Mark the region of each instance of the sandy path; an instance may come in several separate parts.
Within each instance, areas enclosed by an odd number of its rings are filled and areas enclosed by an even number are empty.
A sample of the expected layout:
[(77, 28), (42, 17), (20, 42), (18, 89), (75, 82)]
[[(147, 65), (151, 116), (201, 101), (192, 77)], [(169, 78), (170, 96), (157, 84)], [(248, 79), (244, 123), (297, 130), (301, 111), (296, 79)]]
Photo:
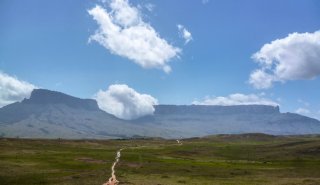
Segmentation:
[(111, 168), (112, 172), (111, 171), (111, 176), (108, 181), (109, 182), (107, 182), (102, 185), (116, 185), (120, 182), (116, 179), (115, 171), (115, 167), (116, 165), (119, 161), (121, 156), (121, 151), (125, 148), (120, 149), (118, 150), (115, 158), (115, 162), (113, 164)]
[(182, 141), (181, 143), (180, 140), (176, 140), (178, 144), (178, 145), (182, 145)]
[[(116, 178), (115, 171), (115, 167), (119, 161), (121, 156), (121, 151), (125, 149), (128, 149), (126, 148), (122, 148), (118, 150), (116, 154), (115, 160), (111, 168), (112, 172), (111, 171), (111, 176), (106, 183), (102, 184), (105, 185), (118, 185), (119, 183), (119, 182)], [(137, 147), (127, 147), (130, 148), (142, 148), (147, 146), (139, 146)], [(176, 140), (178, 144), (178, 145), (182, 145), (182, 141), (181, 143), (180, 140)]]

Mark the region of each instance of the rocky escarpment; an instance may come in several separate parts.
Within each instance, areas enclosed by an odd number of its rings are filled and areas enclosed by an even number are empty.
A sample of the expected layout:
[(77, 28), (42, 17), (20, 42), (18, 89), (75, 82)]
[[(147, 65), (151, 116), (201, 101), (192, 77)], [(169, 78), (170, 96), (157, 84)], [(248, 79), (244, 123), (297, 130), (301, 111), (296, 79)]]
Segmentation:
[(261, 133), (277, 135), (300, 134), (320, 134), (320, 123), (318, 120), (297, 114), (291, 113), (281, 113), (278, 106), (255, 105), (219, 106), (193, 105), (156, 105), (154, 114), (134, 120), (123, 120), (99, 109), (96, 101), (91, 99), (82, 99), (54, 91), (42, 89), (36, 89), (31, 94), (30, 98), (0, 108), (0, 136), (6, 137), (65, 138), (116, 138), (139, 137), (161, 137), (166, 138), (195, 137), (216, 134)]

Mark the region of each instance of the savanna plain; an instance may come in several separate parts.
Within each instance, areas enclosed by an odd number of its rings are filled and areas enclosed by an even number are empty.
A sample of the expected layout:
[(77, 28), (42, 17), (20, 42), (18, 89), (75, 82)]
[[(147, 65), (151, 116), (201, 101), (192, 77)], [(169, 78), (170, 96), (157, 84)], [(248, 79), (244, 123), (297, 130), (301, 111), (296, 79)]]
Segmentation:
[(120, 160), (115, 167), (118, 184), (153, 185), (179, 185), (183, 184), (216, 185), (320, 185), (320, 135), (296, 136), (273, 136), (261, 134), (243, 134), (241, 135), (220, 135), (201, 138), (182, 139), (179, 144), (176, 140), (166, 140), (158, 138), (125, 139), (119, 140), (86, 140), (40, 139), (14, 139), (4, 138), (0, 139), (0, 185), (38, 185), (43, 184), (58, 185), (101, 185), (107, 181), (111, 173), (111, 167), (115, 159), (116, 152), (123, 147)]

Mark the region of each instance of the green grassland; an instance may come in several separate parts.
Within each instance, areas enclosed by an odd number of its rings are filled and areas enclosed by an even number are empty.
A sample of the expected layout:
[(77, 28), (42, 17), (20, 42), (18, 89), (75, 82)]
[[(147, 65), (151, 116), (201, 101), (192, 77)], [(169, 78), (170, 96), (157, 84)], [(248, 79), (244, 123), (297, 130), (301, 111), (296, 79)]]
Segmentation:
[(85, 185), (102, 185), (109, 177), (117, 149), (123, 148), (120, 161), (116, 167), (116, 174), (120, 184), (155, 185), (179, 185), (183, 184), (216, 185), (226, 185), (230, 184), (241, 185), (273, 185), (277, 184), (288, 185), (320, 185), (320, 136), (295, 136), (277, 137), (260, 134), (246, 134), (242, 135), (223, 135), (189, 139), (182, 140), (183, 145), (178, 145), (175, 140), (150, 139), (116, 140), (43, 140), (19, 139), (0, 139), (0, 185), (36, 185), (40, 184)]

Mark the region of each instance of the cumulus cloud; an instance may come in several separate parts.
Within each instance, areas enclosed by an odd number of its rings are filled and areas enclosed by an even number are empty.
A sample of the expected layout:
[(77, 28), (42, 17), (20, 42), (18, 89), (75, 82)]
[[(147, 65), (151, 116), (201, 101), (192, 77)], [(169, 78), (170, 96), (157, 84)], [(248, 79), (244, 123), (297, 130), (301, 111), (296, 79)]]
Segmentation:
[(174, 58), (178, 56), (181, 51), (181, 49), (171, 45), (157, 33), (155, 29), (149, 24), (143, 21), (141, 14), (138, 8), (133, 6), (126, 0), (109, 0), (109, 10), (98, 5), (88, 11), (88, 12), (98, 24), (99, 27), (94, 34), (90, 36), (89, 41), (96, 41), (112, 53), (129, 59), (144, 68), (158, 68), (164, 70), (167, 74), (172, 70), (168, 63)]
[(253, 85), (256, 88), (261, 89), (270, 88), (274, 82), (285, 82), (289, 80), (299, 80), (312, 79), (320, 75), (320, 31), (312, 33), (293, 33), (284, 38), (275, 40), (270, 43), (264, 45), (257, 53), (253, 54), (252, 58), (260, 65), (260, 69), (253, 71), (250, 76), (249, 83)]
[(101, 90), (94, 96), (97, 101), (100, 108), (101, 109), (109, 113), (114, 115), (119, 118), (129, 120), (138, 118), (142, 116), (153, 114), (154, 110), (153, 104), (154, 105), (158, 104), (157, 99), (147, 94), (141, 94), (137, 92), (133, 89), (123, 84), (115, 84), (110, 86), (106, 91)]
[(249, 94), (248, 95), (244, 94), (236, 93), (237, 94), (232, 94), (225, 97), (221, 96), (215, 97), (205, 97), (203, 100), (199, 101), (193, 101), (192, 105), (193, 104), (198, 105), (220, 105), (224, 106), (239, 105), (265, 105), (278, 106), (279, 104), (269, 99), (263, 97), (263, 95)]
[(2, 72), (0, 72), (0, 107), (22, 100), (29, 97), (32, 91), (32, 90), (36, 88), (36, 86), (24, 81), (22, 81), (14, 77)]
[(176, 26), (178, 27), (179, 35), (185, 40), (185, 44), (189, 43), (192, 39), (193, 39), (191, 34), (183, 25), (179, 24)]

